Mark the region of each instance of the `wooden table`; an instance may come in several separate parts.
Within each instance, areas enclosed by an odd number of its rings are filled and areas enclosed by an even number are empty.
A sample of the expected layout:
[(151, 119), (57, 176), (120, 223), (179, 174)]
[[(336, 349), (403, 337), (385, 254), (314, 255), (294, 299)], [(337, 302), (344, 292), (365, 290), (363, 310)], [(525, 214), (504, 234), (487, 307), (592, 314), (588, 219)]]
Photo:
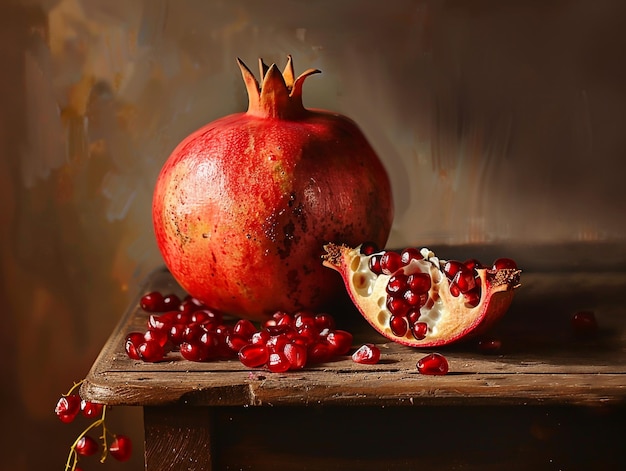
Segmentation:
[[(624, 447), (626, 416), (626, 308), (623, 301), (626, 288), (626, 274), (618, 271), (593, 273), (526, 273), (511, 309), (495, 330), (504, 343), (497, 355), (480, 354), (471, 344), (439, 349), (450, 361), (450, 374), (440, 377), (419, 375), (414, 364), (428, 350), (416, 350), (387, 342), (350, 311), (343, 325), (355, 334), (354, 347), (368, 340), (380, 344), (384, 359), (377, 365), (359, 365), (346, 358), (298, 371), (281, 374), (247, 369), (236, 360), (201, 363), (187, 362), (174, 352), (169, 361), (154, 364), (130, 360), (124, 352), (124, 336), (132, 330), (145, 330), (146, 314), (133, 302), (106, 344), (81, 387), (83, 398), (106, 404), (144, 407), (146, 470), (412, 470), (447, 469), (472, 470), (554, 470), (626, 470)], [(601, 328), (597, 335), (582, 339), (573, 336), (568, 320), (573, 312), (583, 308), (594, 309)], [(154, 271), (140, 291), (180, 292), (179, 288), (165, 269)]]

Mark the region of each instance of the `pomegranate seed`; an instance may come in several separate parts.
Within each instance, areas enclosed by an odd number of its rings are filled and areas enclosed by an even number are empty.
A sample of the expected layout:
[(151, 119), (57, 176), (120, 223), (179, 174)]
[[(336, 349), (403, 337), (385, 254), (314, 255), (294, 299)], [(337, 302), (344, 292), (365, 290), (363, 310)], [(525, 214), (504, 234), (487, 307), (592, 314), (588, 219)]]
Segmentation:
[(324, 329), (332, 329), (335, 327), (335, 323), (334, 318), (330, 315), (326, 313), (320, 313), (315, 316), (315, 324), (320, 332)]
[(242, 319), (237, 321), (233, 328), (233, 334), (241, 337), (245, 339), (249, 339), (257, 330), (253, 323), (246, 319)]
[(371, 271), (375, 274), (378, 275), (382, 274), (381, 260), (383, 255), (381, 254), (376, 254), (372, 256), (371, 256), (368, 262), (368, 266), (370, 270)]
[(412, 309), (408, 311), (407, 316), (410, 325), (411, 325), (415, 324), (419, 319), (421, 316), (421, 312), (417, 309)]
[(267, 361), (267, 366), (270, 371), (276, 373), (280, 373), (285, 372), (289, 369), (291, 365), (289, 361), (285, 355), (281, 352), (274, 352), (270, 353), (268, 363)]
[(582, 337), (586, 336), (590, 336), (596, 333), (598, 329), (598, 324), (594, 312), (590, 311), (579, 311), (574, 314), (571, 318), (571, 326), (575, 334)]
[(290, 369), (302, 369), (306, 365), (307, 359), (307, 347), (296, 343), (292, 343), (285, 345), (284, 354), (290, 365)]
[(146, 341), (138, 346), (137, 351), (140, 359), (147, 362), (157, 362), (161, 361), (164, 357), (164, 349), (158, 342), (154, 341)]
[(458, 271), (451, 282), (456, 285), (461, 293), (466, 293), (471, 290), (475, 288), (475, 278), (472, 272), (471, 272), (465, 268)]
[(418, 294), (408, 288), (403, 294), (403, 299), (409, 306), (418, 308), (423, 306), (427, 302), (428, 298), (428, 294), (426, 293)]
[(381, 353), (379, 348), (373, 344), (369, 343), (363, 345), (357, 350), (353, 353), (352, 358), (354, 362), (361, 364), (375, 364), (379, 362)]
[(474, 307), (478, 305), (480, 301), (480, 286), (476, 286), (473, 289), (465, 293), (464, 294), (465, 302), (471, 306)]
[(431, 277), (426, 273), (415, 273), (408, 276), (406, 281), (408, 285), (411, 290), (417, 293), (426, 293), (430, 290), (431, 286)]
[(140, 307), (144, 310), (148, 312), (161, 312), (166, 310), (164, 303), (164, 298), (162, 294), (158, 291), (154, 291), (146, 294), (141, 297), (140, 302)]
[(90, 436), (86, 435), (79, 439), (75, 446), (75, 449), (78, 454), (82, 456), (92, 456), (97, 452), (99, 447), (97, 441)]
[(190, 315), (195, 312), (202, 309), (207, 308), (204, 304), (195, 298), (187, 296), (179, 305), (179, 311), (185, 315)]
[(282, 333), (281, 334), (273, 335), (270, 337), (266, 343), (266, 346), (270, 349), (270, 353), (279, 351), (283, 351), (286, 344), (290, 342), (288, 336)]
[[(181, 343), (183, 342), (192, 343), (198, 341), (203, 334), (207, 331), (203, 325), (199, 324), (188, 324), (183, 328), (181, 339)], [(178, 332), (176, 335), (178, 336)]]
[(480, 352), (484, 354), (494, 354), (501, 350), (502, 343), (500, 339), (494, 338), (488, 337), (490, 338), (484, 338), (479, 340), (477, 345)]
[(271, 336), (269, 332), (267, 330), (263, 329), (263, 330), (258, 331), (251, 336), (250, 341), (251, 344), (260, 344), (265, 345), (270, 338)]
[(315, 322), (315, 314), (311, 312), (307, 311), (302, 311), (297, 313), (294, 317), (294, 328), (299, 329), (305, 327), (315, 327), (316, 323)]
[(124, 462), (129, 460), (131, 456), (132, 452), (132, 443), (130, 438), (124, 435), (117, 435), (114, 439), (109, 448), (109, 452), (117, 461)]
[(464, 266), (474, 273), (474, 271), (478, 268), (482, 268), (482, 264), (479, 260), (471, 258), (463, 262)]
[(451, 292), (452, 296), (457, 297), (461, 294), (461, 292), (457, 284), (451, 282), (449, 286), (450, 294)]
[(159, 330), (168, 331), (171, 326), (176, 322), (177, 311), (170, 311), (160, 315), (151, 315), (148, 320), (148, 329), (155, 330)]
[(392, 313), (392, 315), (400, 316), (405, 317), (411, 307), (405, 302), (403, 298), (388, 297), (386, 301), (386, 306), (388, 310)]
[(392, 315), (389, 321), (389, 326), (394, 335), (398, 337), (403, 337), (407, 333), (408, 329), (408, 324), (406, 318), (401, 316), (396, 316)]
[(416, 260), (422, 260), (423, 257), (418, 249), (410, 247), (403, 250), (400, 257), (402, 265), (408, 265), (411, 261)]
[(393, 295), (398, 293), (402, 293), (407, 287), (407, 276), (403, 273), (397, 273), (392, 275), (387, 283), (386, 290), (388, 294)]
[(218, 335), (213, 331), (207, 331), (198, 339), (198, 343), (204, 345), (208, 350), (210, 354), (215, 354), (218, 350), (220, 339)]
[(190, 322), (195, 323), (201, 324), (212, 323), (218, 325), (223, 322), (223, 318), (222, 314), (208, 309), (200, 309), (191, 313), (190, 318)]
[(361, 244), (360, 249), (360, 254), (368, 256), (378, 252), (379, 250), (377, 244), (371, 241), (368, 241)]
[(227, 335), (226, 340), (227, 345), (233, 352), (237, 353), (243, 347), (249, 344), (249, 340), (242, 336), (241, 336), (234, 333)]
[(209, 351), (208, 347), (201, 343), (192, 343), (184, 342), (180, 344), (180, 352), (182, 357), (189, 361), (196, 362), (202, 362), (207, 360), (210, 358)]
[(350, 349), (352, 345), (353, 338), (352, 334), (346, 331), (342, 330), (336, 330), (329, 332), (325, 339), (330, 346), (332, 355), (345, 355)]
[(447, 374), (449, 370), (449, 366), (447, 361), (445, 357), (438, 353), (432, 353), (418, 360), (417, 365), (418, 372), (425, 375), (443, 375)]
[(517, 269), (517, 263), (513, 260), (509, 258), (498, 258), (498, 259), (494, 261), (492, 268), (493, 270), (506, 269)]
[(179, 297), (175, 294), (169, 294), (165, 296), (164, 295), (162, 302), (163, 307), (164, 309), (162, 310), (178, 310), (180, 307), (181, 301)]
[(185, 332), (187, 328), (187, 325), (182, 323), (178, 323), (172, 325), (169, 329), (168, 336), (169, 340), (176, 346), (179, 346), (185, 339)]
[(417, 340), (421, 340), (425, 338), (428, 332), (428, 324), (424, 322), (415, 322), (415, 323), (411, 325), (411, 332), (412, 334)]
[(103, 409), (103, 405), (101, 404), (90, 402), (91, 401), (81, 400), (81, 410), (83, 416), (89, 418), (93, 418), (97, 417), (101, 415)]
[(166, 347), (168, 343), (169, 339), (167, 333), (163, 331), (159, 330), (147, 330), (143, 336), (145, 341), (155, 341), (161, 345), (162, 347)]
[(311, 363), (319, 363), (329, 361), (332, 357), (332, 353), (330, 345), (321, 341), (319, 341), (309, 346), (308, 351), (308, 358)]
[(70, 423), (73, 421), (80, 411), (81, 405), (81, 401), (80, 397), (76, 394), (70, 394), (70, 395), (61, 397), (58, 401), (55, 408), (55, 413), (60, 420), (65, 423)]
[(380, 261), (380, 265), (381, 269), (384, 274), (390, 275), (398, 271), (402, 266), (401, 254), (391, 251), (386, 251), (382, 256)]
[(243, 347), (238, 354), (238, 358), (243, 365), (250, 368), (256, 368), (265, 365), (269, 360), (269, 349), (263, 344), (250, 344)]
[(319, 333), (316, 327), (312, 326), (305, 325), (298, 329), (298, 334), (306, 340), (306, 344), (309, 345), (316, 341), (319, 337)]
[(130, 359), (139, 360), (141, 359), (138, 350), (139, 345), (145, 341), (144, 333), (136, 332), (132, 332), (127, 335), (125, 342), (125, 350)]
[(444, 269), (443, 270), (448, 279), (452, 279), (457, 273), (459, 271), (466, 267), (465, 266), (465, 265), (458, 261), (454, 260), (450, 260), (444, 265)]

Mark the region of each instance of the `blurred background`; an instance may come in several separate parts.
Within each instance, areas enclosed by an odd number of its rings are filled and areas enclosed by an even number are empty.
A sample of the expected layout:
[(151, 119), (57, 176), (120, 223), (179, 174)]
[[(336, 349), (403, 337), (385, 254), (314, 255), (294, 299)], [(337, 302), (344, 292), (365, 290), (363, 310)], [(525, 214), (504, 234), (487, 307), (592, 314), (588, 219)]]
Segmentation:
[[(234, 58), (239, 57), (255, 72), (258, 57), (282, 67), (292, 53), (297, 74), (312, 66), (324, 72), (307, 80), (304, 90), (305, 105), (345, 113), (359, 124), (391, 174), (397, 213), (389, 246), (430, 245), (501, 247), (518, 256), (521, 266), (539, 264), (547, 256), (554, 267), (587, 263), (608, 264), (625, 261), (626, 233), (624, 182), (626, 147), (626, 3), (619, 1), (544, 1), (342, 0), (208, 1), (176, 0), (17, 0), (0, 2), (0, 278), (0, 294), (3, 316), (0, 364), (3, 381), (0, 397), (5, 435), (1, 445), (4, 468), (13, 470), (62, 469), (71, 442), (84, 424), (62, 425), (52, 413), (57, 398), (85, 375), (145, 276), (162, 263), (153, 238), (150, 210), (152, 189), (158, 172), (174, 146), (189, 133), (218, 116), (246, 110), (247, 96)], [(138, 453), (129, 465), (92, 463), (90, 469), (141, 469), (141, 412), (130, 407), (113, 411), (111, 429), (134, 436)]]

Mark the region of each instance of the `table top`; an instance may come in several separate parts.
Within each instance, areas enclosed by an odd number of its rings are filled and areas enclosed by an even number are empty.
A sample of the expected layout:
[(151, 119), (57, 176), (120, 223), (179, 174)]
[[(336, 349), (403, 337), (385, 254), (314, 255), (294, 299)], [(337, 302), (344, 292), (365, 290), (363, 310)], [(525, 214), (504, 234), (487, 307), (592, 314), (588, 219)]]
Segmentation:
[[(140, 295), (150, 291), (183, 293), (181, 289), (164, 267), (154, 271), (141, 286), (137, 297), (120, 320), (82, 384), (81, 395), (88, 400), (113, 405), (154, 406), (177, 404), (213, 406), (280, 406), (334, 405), (343, 406), (477, 405), (593, 405), (626, 403), (626, 308), (623, 301), (626, 288), (626, 273), (618, 271), (594, 272), (534, 272), (522, 274), (522, 284), (509, 311), (493, 331), (504, 343), (498, 354), (487, 355), (479, 352), (473, 343), (437, 348), (449, 360), (450, 372), (444, 376), (426, 376), (418, 373), (415, 361), (434, 350), (406, 347), (389, 341), (377, 333), (354, 312), (346, 311), (344, 319), (336, 316), (339, 328), (343, 319), (353, 334), (355, 348), (365, 342), (376, 342), (382, 350), (381, 362), (375, 365), (355, 364), (348, 355), (334, 361), (280, 374), (261, 369), (248, 369), (236, 359), (200, 363), (187, 361), (176, 352), (170, 353), (164, 362), (148, 363), (129, 359), (124, 350), (125, 336), (132, 331), (145, 331), (148, 314), (138, 307)], [(596, 335), (581, 339), (573, 334), (569, 321), (572, 314), (581, 309), (593, 309), (601, 327)]]

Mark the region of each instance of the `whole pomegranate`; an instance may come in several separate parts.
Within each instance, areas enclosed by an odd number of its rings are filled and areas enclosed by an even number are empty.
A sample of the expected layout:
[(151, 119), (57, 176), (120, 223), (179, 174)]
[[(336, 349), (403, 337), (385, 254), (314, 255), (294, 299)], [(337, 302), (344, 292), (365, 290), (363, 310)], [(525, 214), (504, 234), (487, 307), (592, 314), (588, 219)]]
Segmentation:
[(445, 345), (483, 333), (497, 321), (508, 309), (513, 299), (515, 289), (519, 287), (521, 273), (513, 259), (503, 258), (495, 260), (491, 266), (485, 266), (476, 259), (469, 259), (465, 262), (439, 259), (430, 249), (407, 248), (400, 252), (383, 250), (379, 251), (371, 244), (363, 244), (355, 248), (344, 245), (326, 244), (323, 264), (341, 274), (350, 297), (365, 319), (380, 333), (395, 342), (414, 347), (431, 347)]
[(340, 280), (322, 266), (320, 259), (325, 242), (353, 244), (369, 239), (383, 247), (389, 234), (393, 216), (392, 196), (388, 176), (377, 155), (355, 123), (345, 116), (321, 110), (306, 109), (302, 102), (302, 85), (307, 77), (320, 71), (311, 68), (295, 79), (292, 61), (290, 56), (282, 74), (274, 64), (269, 67), (260, 60), (261, 86), (246, 65), (238, 59), (249, 98), (248, 112), (233, 114), (213, 121), (190, 135), (177, 146), (161, 170), (153, 196), (153, 220), (157, 244), (172, 275), (188, 293), (212, 308), (241, 317), (260, 320), (278, 311), (321, 308), (343, 292)]

